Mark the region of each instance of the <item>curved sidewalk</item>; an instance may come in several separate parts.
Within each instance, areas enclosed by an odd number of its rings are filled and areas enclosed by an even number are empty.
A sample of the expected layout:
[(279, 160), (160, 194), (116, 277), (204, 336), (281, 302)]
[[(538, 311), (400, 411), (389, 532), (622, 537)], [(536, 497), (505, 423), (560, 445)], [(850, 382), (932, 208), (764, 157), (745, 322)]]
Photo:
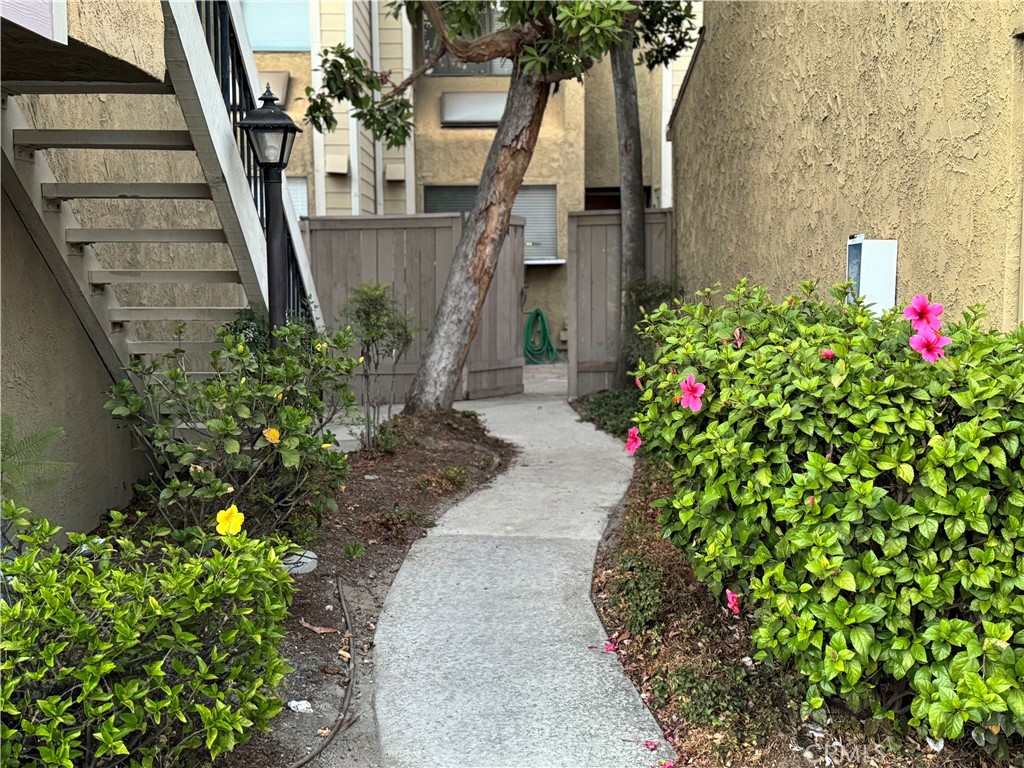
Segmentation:
[[(673, 756), (654, 721), (613, 655), (603, 652), (605, 634), (590, 600), (593, 559), (610, 510), (621, 500), (631, 476), (631, 460), (618, 441), (579, 421), (561, 396), (529, 394), (468, 404), (483, 416), (491, 432), (520, 446), (521, 454), (505, 474), (446, 513), (436, 527), (415, 544), (392, 585), (377, 626), (375, 657), (377, 661), (375, 704), (384, 763), (391, 768), (647, 768)], [(661, 743), (657, 753), (646, 750), (643, 740)]]

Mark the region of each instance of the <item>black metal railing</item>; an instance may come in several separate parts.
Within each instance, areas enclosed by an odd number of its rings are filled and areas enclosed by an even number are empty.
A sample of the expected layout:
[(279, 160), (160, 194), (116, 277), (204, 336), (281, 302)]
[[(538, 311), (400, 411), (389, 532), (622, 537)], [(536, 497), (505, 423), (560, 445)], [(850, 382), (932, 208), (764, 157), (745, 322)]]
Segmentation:
[[(259, 94), (252, 91), (247, 77), (242, 51), (227, 2), (223, 0), (195, 0), (225, 105), (232, 123), (235, 138), (257, 212), (266, 234), (266, 191), (263, 171), (258, 164), (256, 154), (239, 122), (252, 109), (256, 108)], [(288, 316), (310, 321), (312, 316), (300, 269), (295, 245), (290, 228), (285, 229), (288, 257)]]

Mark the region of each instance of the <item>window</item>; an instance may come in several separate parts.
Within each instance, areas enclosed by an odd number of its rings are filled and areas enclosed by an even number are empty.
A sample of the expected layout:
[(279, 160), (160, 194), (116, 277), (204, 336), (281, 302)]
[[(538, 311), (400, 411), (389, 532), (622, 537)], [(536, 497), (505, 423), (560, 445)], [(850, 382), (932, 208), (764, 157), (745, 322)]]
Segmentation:
[(311, 45), (309, 10), (309, 3), (290, 0), (242, 0), (241, 4), (247, 33), (253, 51), (286, 51), (309, 52)]
[[(510, 76), (512, 72), (512, 64), (511, 60), (502, 59), (485, 62), (477, 62), (467, 63), (454, 60), (446, 54), (432, 69), (432, 74), (444, 76)], [(425, 58), (437, 49), (437, 34), (424, 16), (423, 23), (423, 48)], [(493, 7), (484, 11), (480, 20), (480, 34), (485, 34), (496, 31), (498, 22)]]
[[(552, 185), (532, 185), (521, 187), (514, 203), (512, 213), (525, 219), (525, 259), (527, 263), (558, 259), (557, 238), (557, 204), (556, 187)], [(464, 213), (472, 210), (478, 188), (470, 186), (424, 186), (424, 213)]]
[(288, 189), (292, 204), (292, 207), (297, 217), (308, 216), (308, 188), (307, 177), (303, 176), (296, 177), (287, 177), (287, 183)]

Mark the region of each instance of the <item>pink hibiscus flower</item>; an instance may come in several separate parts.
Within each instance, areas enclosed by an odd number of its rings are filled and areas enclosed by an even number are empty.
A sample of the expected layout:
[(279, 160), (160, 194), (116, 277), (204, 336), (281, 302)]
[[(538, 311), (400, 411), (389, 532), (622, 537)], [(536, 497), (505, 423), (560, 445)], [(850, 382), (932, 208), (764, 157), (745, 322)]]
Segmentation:
[(740, 611), (740, 599), (738, 595), (730, 590), (726, 589), (726, 594), (728, 607), (735, 615), (739, 615)]
[(695, 413), (701, 410), (702, 405), (701, 398), (705, 390), (705, 385), (695, 381), (694, 375), (690, 374), (684, 381), (680, 382), (681, 395), (680, 398), (680, 403), (683, 408), (688, 408)]
[(929, 329), (936, 331), (941, 327), (940, 317), (943, 312), (943, 305), (938, 303), (930, 303), (927, 296), (923, 294), (917, 294), (912, 300), (909, 306), (904, 309), (904, 316), (910, 321), (913, 328), (919, 332)]
[(639, 377), (636, 377), (635, 380), (636, 385), (638, 389), (643, 389), (643, 386), (641, 381)]
[(634, 455), (637, 449), (642, 445), (642, 441), (639, 436), (637, 427), (631, 427), (629, 430), (625, 448), (631, 455)]
[(931, 363), (935, 363), (938, 358), (946, 356), (943, 348), (951, 342), (950, 338), (942, 336), (937, 332), (930, 328), (924, 328), (916, 335), (910, 338), (909, 342), (911, 347), (922, 355), (925, 361)]
[(820, 352), (821, 359), (826, 360), (832, 360), (835, 356), (835, 352), (831, 349), (822, 349)]

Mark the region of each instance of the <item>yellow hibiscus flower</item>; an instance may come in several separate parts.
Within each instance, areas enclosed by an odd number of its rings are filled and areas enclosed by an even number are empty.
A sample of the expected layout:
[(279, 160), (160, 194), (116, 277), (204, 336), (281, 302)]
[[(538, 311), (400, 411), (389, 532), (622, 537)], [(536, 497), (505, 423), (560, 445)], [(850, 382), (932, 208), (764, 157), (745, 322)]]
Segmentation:
[(262, 431), (262, 433), (265, 439), (272, 444), (278, 444), (280, 441), (280, 431), (276, 428), (270, 427)]
[(332, 445), (331, 443), (323, 443), (321, 447), (323, 448), (321, 449), (329, 449), (333, 446)]
[(325, 352), (330, 346), (325, 342), (321, 341), (315, 344), (315, 348), (317, 352)]
[(243, 513), (239, 512), (236, 505), (232, 504), (227, 509), (221, 510), (217, 513), (217, 524), (216, 529), (218, 534), (223, 535), (235, 535), (239, 533), (245, 518)]

